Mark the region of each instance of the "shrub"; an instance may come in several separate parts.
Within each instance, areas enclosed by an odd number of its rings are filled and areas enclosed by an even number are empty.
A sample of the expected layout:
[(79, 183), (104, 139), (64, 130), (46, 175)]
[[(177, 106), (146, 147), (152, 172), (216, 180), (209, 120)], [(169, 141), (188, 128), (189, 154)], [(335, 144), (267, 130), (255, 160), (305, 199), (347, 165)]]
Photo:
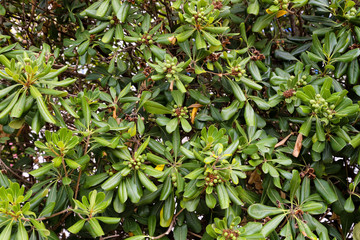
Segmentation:
[(229, 240), (252, 239), (360, 239), (359, 211), (360, 115), (359, 97), (360, 15), (358, 2), (337, 0), (331, 2), (318, 0), (223, 0), (159, 0), (83, 0), (19, 1), (1, 1), (0, 15), (0, 143), (0, 239), (155, 239), (210, 239)]

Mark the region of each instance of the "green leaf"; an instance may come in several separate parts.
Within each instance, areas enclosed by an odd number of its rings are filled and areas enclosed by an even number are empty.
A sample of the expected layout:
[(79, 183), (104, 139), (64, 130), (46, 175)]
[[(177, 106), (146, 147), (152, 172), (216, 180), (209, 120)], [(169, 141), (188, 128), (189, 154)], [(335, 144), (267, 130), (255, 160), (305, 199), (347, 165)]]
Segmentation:
[(238, 109), (240, 105), (239, 101), (235, 100), (234, 100), (229, 107), (223, 108), (221, 112), (221, 116), (224, 120), (228, 120), (235, 115), (238, 111)]
[(130, 2), (129, 2), (126, 1), (122, 3), (119, 10), (116, 15), (118, 19), (119, 19), (121, 23), (124, 23), (125, 22), (129, 12), (129, 10), (131, 6)]
[(283, 60), (290, 61), (296, 61), (299, 60), (290, 53), (283, 51), (279, 50), (275, 50), (275, 57)]
[(248, 68), (251, 74), (254, 79), (254, 80), (259, 81), (263, 80), (262, 79), (258, 66), (256, 65), (254, 61), (250, 61), (248, 65)]
[(5, 16), (6, 12), (6, 9), (3, 7), (4, 6), (0, 4), (0, 14), (1, 16)]
[(344, 139), (336, 136), (330, 136), (330, 142), (332, 149), (336, 152), (338, 152), (342, 150), (346, 145), (346, 143)]
[(40, 177), (47, 173), (53, 168), (53, 164), (51, 163), (49, 163), (37, 169), (30, 172), (28, 173), (31, 175), (35, 177), (36, 178)]
[(174, 118), (170, 120), (166, 126), (166, 131), (169, 133), (171, 133), (175, 131), (178, 126), (178, 118)]
[(360, 144), (360, 133), (359, 133), (349, 142), (352, 147), (355, 148), (359, 146)]
[(102, 216), (103, 217), (96, 217), (96, 219), (105, 223), (106, 224), (118, 224), (120, 222), (121, 218), (110, 217), (106, 217)]
[(98, 220), (94, 218), (90, 218), (89, 223), (91, 228), (94, 232), (96, 236), (101, 236), (105, 234), (102, 229), (98, 221), (96, 221)]
[(347, 52), (339, 57), (332, 59), (335, 61), (346, 62), (350, 62), (354, 60), (355, 59), (360, 56), (360, 49), (356, 48), (357, 49), (353, 49)]
[(148, 101), (144, 103), (144, 107), (147, 112), (154, 114), (170, 114), (173, 112), (170, 109), (156, 102), (152, 101)]
[(79, 232), (83, 227), (86, 221), (85, 219), (81, 219), (69, 228), (67, 230), (72, 233), (75, 234)]
[(133, 237), (126, 238), (126, 240), (142, 240), (146, 238), (148, 236), (144, 235), (137, 235), (135, 236), (131, 236)]
[(242, 102), (246, 101), (246, 98), (242, 90), (239, 85), (235, 82), (229, 79), (228, 78), (228, 82), (231, 87), (235, 97), (238, 101)]
[(176, 37), (179, 43), (181, 43), (185, 41), (194, 33), (195, 29), (190, 30), (186, 31), (185, 31), (181, 33), (176, 35)]
[(268, 206), (261, 204), (252, 204), (248, 209), (248, 214), (252, 217), (256, 219), (260, 219), (264, 218), (268, 216), (275, 215), (281, 213), (283, 213), (285, 210), (281, 208), (279, 208)]
[(252, 14), (256, 16), (259, 14), (259, 4), (257, 0), (251, 0), (247, 8), (247, 12), (248, 14)]
[(89, 48), (90, 40), (87, 40), (85, 41), (79, 46), (77, 51), (79, 55), (81, 55), (85, 54), (85, 53), (88, 49)]
[(221, 42), (218, 40), (211, 34), (207, 32), (202, 30), (203, 31), (201, 31), (204, 37), (207, 41), (208, 42), (212, 45), (214, 46), (218, 46), (221, 45)]
[(261, 31), (270, 24), (274, 17), (275, 17), (276, 13), (272, 13), (270, 14), (266, 14), (262, 16), (257, 18), (256, 21), (253, 26), (252, 29), (253, 32), (259, 32)]
[(318, 117), (316, 120), (316, 133), (317, 137), (319, 140), (320, 141), (325, 141), (325, 135), (324, 130), (322, 126), (321, 120)]
[(123, 176), (122, 177), (121, 172), (118, 172), (112, 176), (104, 182), (101, 186), (101, 188), (107, 191), (111, 190), (118, 186)]
[(157, 188), (155, 184), (150, 180), (147, 177), (143, 172), (139, 171), (137, 171), (140, 182), (144, 185), (144, 187), (150, 191), (151, 192), (153, 192), (157, 190)]
[(297, 191), (300, 186), (300, 183), (301, 181), (299, 172), (297, 170), (293, 170), (292, 173), (293, 176), (290, 182), (290, 202), (293, 202), (294, 197)]
[(257, 121), (255, 113), (252, 107), (249, 102), (248, 102), (245, 107), (244, 117), (246, 122), (247, 126), (250, 126), (257, 127)]
[(224, 184), (217, 184), (216, 186), (216, 190), (218, 197), (219, 202), (221, 209), (225, 209), (229, 208), (230, 201), (229, 196), (225, 187)]
[(358, 59), (352, 60), (348, 67), (347, 72), (347, 74), (348, 80), (350, 84), (354, 84), (358, 83), (358, 82), (360, 75), (359, 64)]
[(266, 237), (270, 235), (270, 233), (274, 231), (282, 221), (285, 217), (288, 214), (282, 214), (275, 217), (264, 225), (261, 231), (261, 234)]
[(338, 198), (336, 194), (328, 182), (322, 179), (316, 178), (314, 181), (317, 192), (325, 199), (328, 204), (330, 204), (338, 200)]
[(102, 3), (98, 9), (96, 13), (96, 15), (100, 17), (104, 17), (107, 11), (110, 4), (110, 0), (106, 0), (103, 2)]
[(185, 132), (189, 132), (193, 129), (192, 128), (190, 124), (185, 118), (181, 118), (180, 120), (182, 128)]
[(91, 110), (88, 102), (86, 96), (83, 96), (81, 99), (81, 103), (83, 115), (87, 129), (88, 127), (89, 129), (91, 117)]
[(3, 240), (10, 240), (12, 229), (12, 220), (3, 230), (0, 235), (0, 239)]
[[(207, 45), (200, 32), (201, 31), (196, 31), (195, 40), (196, 48), (199, 49), (207, 48)], [(199, 74), (201, 73), (197, 72), (195, 73)]]
[(29, 239), (28, 234), (24, 226), (22, 221), (19, 221), (17, 234), (16, 235), (16, 239), (21, 240), (19, 239), (23, 240), (27, 240)]
[(312, 117), (308, 117), (305, 121), (301, 126), (299, 132), (300, 133), (305, 136), (308, 136), (309, 132), (310, 133), (312, 122)]
[(185, 223), (184, 225), (180, 226), (175, 226), (173, 234), (174, 234), (174, 239), (177, 240), (186, 240), (187, 238), (188, 231), (187, 226)]

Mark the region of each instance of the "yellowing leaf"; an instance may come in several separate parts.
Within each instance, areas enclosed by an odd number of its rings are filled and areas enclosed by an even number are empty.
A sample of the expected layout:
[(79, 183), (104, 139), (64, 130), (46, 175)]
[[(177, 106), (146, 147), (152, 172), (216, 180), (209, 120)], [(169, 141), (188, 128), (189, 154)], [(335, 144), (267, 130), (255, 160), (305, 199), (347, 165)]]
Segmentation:
[(157, 165), (155, 168), (156, 170), (163, 171), (165, 164), (159, 164), (161, 165)]
[(279, 10), (277, 13), (276, 17), (279, 18), (284, 15), (287, 14), (287, 10)]
[[(276, 15), (277, 18), (279, 18), (283, 16), (288, 13), (287, 10), (279, 10)], [(270, 10), (271, 9), (266, 9), (266, 12), (269, 14), (275, 13)]]
[(128, 132), (130, 135), (132, 137), (136, 135), (136, 125), (135, 125), (127, 130), (129, 131)]
[(164, 218), (164, 212), (163, 214), (164, 210), (164, 205), (161, 209), (160, 214), (160, 226), (163, 227), (169, 227), (171, 223), (172, 219), (172, 217), (169, 218), (168, 221), (165, 221)]
[(191, 116), (191, 123), (194, 124), (195, 116), (196, 118), (197, 110), (199, 108), (195, 107), (192, 109)]
[(274, 12), (270, 11), (272, 10), (266, 9), (266, 11), (268, 14), (272, 14)]

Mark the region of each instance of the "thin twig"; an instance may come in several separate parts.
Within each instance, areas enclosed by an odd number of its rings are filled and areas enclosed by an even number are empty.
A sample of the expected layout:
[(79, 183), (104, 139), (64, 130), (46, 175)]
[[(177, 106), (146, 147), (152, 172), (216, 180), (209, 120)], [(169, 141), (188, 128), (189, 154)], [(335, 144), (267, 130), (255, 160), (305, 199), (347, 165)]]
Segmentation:
[(169, 234), (174, 226), (176, 221), (176, 219), (180, 213), (185, 209), (183, 207), (173, 218), (171, 223), (166, 232), (154, 237), (149, 237), (152, 239), (159, 239)]

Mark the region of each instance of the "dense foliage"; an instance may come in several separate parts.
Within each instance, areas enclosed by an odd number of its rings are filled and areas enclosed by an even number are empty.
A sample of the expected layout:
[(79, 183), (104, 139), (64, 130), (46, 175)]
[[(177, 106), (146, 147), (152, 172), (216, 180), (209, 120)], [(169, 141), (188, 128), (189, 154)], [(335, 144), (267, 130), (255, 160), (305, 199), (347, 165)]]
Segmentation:
[(0, 239), (126, 239), (210, 239), (229, 240), (252, 239), (360, 239), (359, 211), (360, 113), (359, 57), (360, 53), (360, 10), (358, 1), (343, 0), (53, 0), (9, 0), (0, 2), (0, 215)]

